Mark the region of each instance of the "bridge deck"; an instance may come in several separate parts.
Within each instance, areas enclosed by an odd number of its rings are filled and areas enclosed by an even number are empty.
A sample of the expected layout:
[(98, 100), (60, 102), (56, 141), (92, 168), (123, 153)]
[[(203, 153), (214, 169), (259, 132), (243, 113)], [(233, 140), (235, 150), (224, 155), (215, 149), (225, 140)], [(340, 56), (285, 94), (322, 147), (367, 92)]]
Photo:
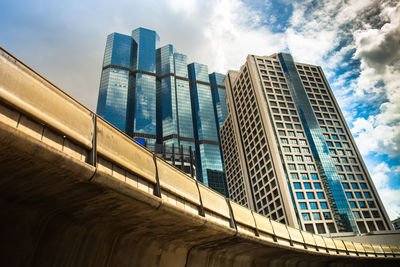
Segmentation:
[(268, 219), (227, 199), (196, 181), (139, 145), (2, 49), (0, 54), (0, 192), (2, 250), (2, 260), (10, 266), (18, 265), (27, 266), (216, 266), (316, 265), (351, 265), (400, 264), (400, 247), (381, 244), (365, 244), (339, 240), (308, 233)]

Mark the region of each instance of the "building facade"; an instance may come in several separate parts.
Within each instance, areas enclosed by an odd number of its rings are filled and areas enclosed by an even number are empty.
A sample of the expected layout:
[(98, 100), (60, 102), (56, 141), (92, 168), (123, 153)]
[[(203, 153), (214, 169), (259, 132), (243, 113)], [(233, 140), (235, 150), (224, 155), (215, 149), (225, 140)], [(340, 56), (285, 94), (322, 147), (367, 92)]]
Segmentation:
[[(220, 130), (229, 194), (232, 199), (273, 219), (307, 231), (322, 234), (331, 234), (347, 232), (363, 233), (382, 230), (391, 230), (392, 226), (348, 127), (321, 68), (316, 66), (294, 62), (290, 54), (280, 53), (267, 57), (249, 56), (239, 72), (229, 71), (226, 80), (228, 110), (229, 115)], [(236, 143), (236, 149), (231, 148)]]
[(132, 31), (131, 36), (115, 33), (108, 35), (104, 59), (97, 109), (98, 114), (141, 144), (160, 155), (185, 172), (194, 176), (200, 181), (221, 193), (227, 196), (224, 170), (219, 141), (218, 130), (227, 113), (224, 95), (224, 74), (214, 73), (209, 75), (207, 65), (196, 63), (187, 64), (187, 56), (177, 52), (171, 44), (158, 48), (159, 37), (155, 31), (139, 28)]

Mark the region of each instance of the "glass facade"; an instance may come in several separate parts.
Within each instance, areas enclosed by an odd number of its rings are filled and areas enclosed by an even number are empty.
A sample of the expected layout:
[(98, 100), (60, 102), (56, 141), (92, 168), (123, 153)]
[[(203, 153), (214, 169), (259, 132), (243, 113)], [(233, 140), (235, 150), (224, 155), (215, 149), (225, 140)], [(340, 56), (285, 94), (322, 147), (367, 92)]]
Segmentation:
[(114, 33), (109, 35), (108, 34), (103, 63), (103, 69), (101, 77), (98, 101), (97, 110), (97, 114), (104, 118), (122, 131), (126, 131), (127, 119), (128, 92), (129, 90), (129, 71), (132, 45), (132, 41), (131, 37), (123, 34)]
[(208, 174), (212, 171), (224, 171), (221, 157), (221, 153), (219, 143), (219, 138), (217, 130), (217, 125), (213, 105), (212, 91), (211, 90), (207, 66), (199, 63), (193, 63), (188, 65), (189, 77), (191, 84), (192, 108), (195, 133), (196, 143), (197, 175), (198, 179), (206, 185), (209, 185)]
[(224, 81), (225, 77), (225, 75), (218, 73), (213, 72), (215, 73), (210, 74), (210, 81), (212, 89), (212, 93), (214, 105), (216, 120), (218, 123), (218, 133), (228, 114), (226, 102), (226, 93)]
[(283, 53), (279, 53), (278, 56), (282, 66), (283, 70), (288, 81), (288, 84), (294, 98), (301, 121), (304, 126), (305, 133), (310, 144), (311, 150), (316, 162), (319, 173), (322, 181), (325, 185), (325, 190), (337, 225), (340, 232), (358, 232), (357, 228), (339, 178), (334, 166), (329, 155), (328, 147), (325, 142), (319, 125), (309, 101), (308, 101), (306, 92), (303, 86), (292, 58), (291, 55)]
[[(163, 143), (186, 147), (191, 146), (193, 150), (195, 149), (193, 125), (189, 83), (187, 67), (187, 56), (175, 52), (172, 45), (167, 45), (157, 49), (157, 73), (158, 79), (157, 83), (158, 111), (159, 120), (158, 129), (158, 134), (161, 138)], [(186, 140), (183, 142), (182, 138)]]
[[(181, 155), (175, 151), (190, 151), (189, 146), (193, 152), (196, 166), (196, 178), (220, 192), (226, 195), (225, 176), (220, 151), (218, 130), (227, 114), (225, 100), (224, 75), (216, 73), (209, 75), (207, 65), (195, 63), (187, 65), (187, 56), (176, 52), (171, 44), (158, 48), (159, 37), (155, 31), (143, 28), (133, 30), (131, 36), (116, 33), (110, 34), (107, 38), (97, 109), (97, 113), (119, 129), (123, 131), (140, 143), (150, 149), (158, 147), (162, 147), (161, 151), (165, 154), (172, 149), (172, 155)], [(183, 170), (187, 166), (187, 162), (183, 163), (174, 156), (171, 163), (178, 162)], [(209, 184), (208, 175), (212, 179)]]
[(155, 143), (157, 134), (156, 123), (157, 123), (156, 102), (156, 50), (159, 40), (158, 34), (154, 31), (142, 28), (139, 28), (132, 31), (132, 38), (135, 42), (136, 48), (132, 56), (133, 84), (134, 91), (133, 110), (133, 137), (138, 136), (143, 137), (143, 133), (145, 138), (149, 143)]

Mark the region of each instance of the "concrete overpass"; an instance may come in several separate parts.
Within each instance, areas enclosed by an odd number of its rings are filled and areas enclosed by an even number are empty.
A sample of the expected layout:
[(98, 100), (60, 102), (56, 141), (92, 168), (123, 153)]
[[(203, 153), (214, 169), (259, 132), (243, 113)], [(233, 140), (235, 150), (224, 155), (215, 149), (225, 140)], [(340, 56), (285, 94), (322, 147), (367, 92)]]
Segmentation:
[(321, 236), (302, 231), (268, 219), (227, 199), (189, 177), (136, 143), (1, 48), (0, 55), (0, 211), (1, 266), (282, 266), (347, 266), (400, 265), (400, 247), (381, 244), (356, 243)]

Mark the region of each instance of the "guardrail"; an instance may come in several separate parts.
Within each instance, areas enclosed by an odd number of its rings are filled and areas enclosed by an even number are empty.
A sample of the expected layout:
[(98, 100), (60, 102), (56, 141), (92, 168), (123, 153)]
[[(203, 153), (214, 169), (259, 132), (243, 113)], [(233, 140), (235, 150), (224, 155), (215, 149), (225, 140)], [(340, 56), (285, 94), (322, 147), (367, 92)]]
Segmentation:
[[(63, 152), (78, 160), (94, 167), (95, 171), (89, 180), (95, 183), (100, 183), (97, 178), (100, 175), (106, 176), (134, 190), (138, 190), (145, 194), (151, 194), (170, 204), (181, 212), (196, 216), (217, 226), (231, 229), (233, 234), (275, 246), (333, 256), (338, 255), (375, 258), (380, 257), (400, 258), (400, 247), (381, 244), (369, 244), (344, 241), (306, 232), (269, 219), (227, 199), (223, 196), (193, 179), (137, 143), (55, 86), (2, 48), (0, 48), (0, 119), (1, 123), (17, 129), (53, 148)], [(112, 190), (120, 190), (117, 185)]]

